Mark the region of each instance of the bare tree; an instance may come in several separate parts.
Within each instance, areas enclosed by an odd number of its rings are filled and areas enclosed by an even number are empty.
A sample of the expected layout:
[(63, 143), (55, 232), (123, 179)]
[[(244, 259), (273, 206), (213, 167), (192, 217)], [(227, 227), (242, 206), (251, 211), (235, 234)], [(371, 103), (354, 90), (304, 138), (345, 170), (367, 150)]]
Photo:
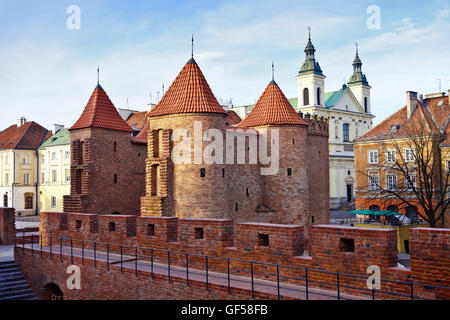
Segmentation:
[(418, 213), (421, 218), (429, 223), (430, 227), (436, 227), (439, 221), (442, 221), (446, 210), (450, 203), (447, 195), (450, 173), (448, 168), (443, 168), (443, 160), (448, 155), (442, 151), (441, 144), (445, 137), (442, 129), (436, 126), (432, 127), (426, 123), (417, 121), (412, 121), (400, 130), (398, 126), (394, 125), (390, 128), (389, 134), (380, 139), (380, 144), (384, 153), (376, 167), (379, 173), (378, 177), (386, 177), (385, 183), (380, 183), (379, 179), (370, 174), (371, 167), (365, 172), (359, 170), (361, 174), (368, 177), (370, 194), (370, 199), (397, 199), (398, 207), (405, 208), (414, 206), (422, 208)]

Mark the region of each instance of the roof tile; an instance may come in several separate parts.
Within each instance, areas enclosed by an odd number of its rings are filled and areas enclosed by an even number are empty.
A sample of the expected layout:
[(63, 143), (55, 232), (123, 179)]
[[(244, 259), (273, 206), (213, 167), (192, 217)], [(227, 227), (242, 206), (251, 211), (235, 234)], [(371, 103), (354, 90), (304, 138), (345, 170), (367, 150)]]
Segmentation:
[(306, 121), (298, 115), (275, 81), (271, 81), (257, 102), (252, 110), (244, 120), (238, 124), (239, 127), (254, 127), (264, 125), (282, 125), (286, 124), (295, 125), (307, 125)]
[(88, 102), (83, 112), (78, 120), (70, 129), (71, 130), (95, 127), (115, 130), (132, 132), (133, 131), (129, 125), (124, 121), (111, 101), (106, 93), (100, 85), (97, 85)]
[(228, 114), (218, 102), (211, 90), (201, 70), (193, 58), (192, 57), (180, 72), (161, 100), (148, 114), (150, 117), (175, 114), (188, 113), (215, 113)]

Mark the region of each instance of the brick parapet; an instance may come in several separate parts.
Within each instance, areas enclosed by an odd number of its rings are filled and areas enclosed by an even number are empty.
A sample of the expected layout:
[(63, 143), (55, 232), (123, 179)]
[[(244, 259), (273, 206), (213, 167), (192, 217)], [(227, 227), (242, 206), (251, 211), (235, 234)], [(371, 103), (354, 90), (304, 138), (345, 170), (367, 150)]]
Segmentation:
[(13, 245), (15, 242), (15, 236), (16, 232), (15, 225), (15, 208), (0, 208), (0, 245), (6, 246), (7, 245)]

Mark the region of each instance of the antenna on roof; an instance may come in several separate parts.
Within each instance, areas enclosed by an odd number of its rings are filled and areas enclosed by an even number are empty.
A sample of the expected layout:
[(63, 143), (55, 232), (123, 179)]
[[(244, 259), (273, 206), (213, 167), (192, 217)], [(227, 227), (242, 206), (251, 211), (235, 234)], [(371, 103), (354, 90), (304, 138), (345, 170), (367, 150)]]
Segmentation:
[(162, 95), (164, 96), (165, 91), (164, 84), (163, 82), (162, 87)]

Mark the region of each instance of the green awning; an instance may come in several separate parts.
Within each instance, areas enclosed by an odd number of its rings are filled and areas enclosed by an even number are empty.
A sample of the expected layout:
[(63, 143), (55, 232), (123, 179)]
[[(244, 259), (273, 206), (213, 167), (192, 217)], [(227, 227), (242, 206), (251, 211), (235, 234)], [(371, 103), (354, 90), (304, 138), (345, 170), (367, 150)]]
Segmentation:
[(355, 211), (350, 211), (350, 213), (355, 214), (367, 215), (380, 216), (384, 216), (388, 217), (390, 216), (401, 215), (400, 213), (391, 211), (381, 211), (363, 210), (353, 210)]

